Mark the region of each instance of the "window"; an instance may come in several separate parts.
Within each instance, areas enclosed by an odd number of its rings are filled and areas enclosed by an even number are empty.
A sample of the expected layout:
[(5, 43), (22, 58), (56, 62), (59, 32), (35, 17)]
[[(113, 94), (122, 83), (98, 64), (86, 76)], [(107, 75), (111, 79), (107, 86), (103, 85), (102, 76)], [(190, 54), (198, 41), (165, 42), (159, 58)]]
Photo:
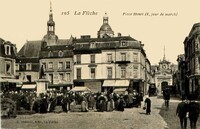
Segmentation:
[(81, 68), (77, 68), (77, 79), (81, 79)]
[(32, 64), (28, 63), (26, 65), (26, 70), (31, 70), (32, 68), (31, 69), (31, 65)]
[(138, 73), (136, 69), (134, 69), (133, 72), (133, 76), (134, 78), (138, 78)]
[(63, 73), (59, 73), (59, 80), (62, 81), (64, 80), (64, 74)]
[(112, 79), (112, 67), (108, 67), (107, 70), (109, 80), (111, 77)]
[(126, 78), (126, 69), (122, 67), (121, 70), (121, 78)]
[(121, 53), (121, 61), (126, 61), (126, 53)]
[(70, 62), (68, 60), (66, 63), (66, 69), (70, 69), (71, 67), (70, 66)]
[(53, 62), (49, 62), (48, 67), (48, 69), (53, 69)]
[(19, 66), (19, 70), (25, 71), (26, 69), (26, 64), (21, 63)]
[(138, 54), (137, 53), (133, 53), (133, 62), (138, 62)]
[(81, 64), (81, 55), (77, 55), (77, 64)]
[(133, 77), (136, 78), (138, 77), (138, 66), (137, 65), (133, 65)]
[(26, 77), (27, 77), (28, 82), (31, 82), (31, 75), (27, 75)]
[(58, 69), (63, 69), (63, 62), (59, 62), (58, 67)]
[(19, 64), (16, 64), (16, 70), (19, 70)]
[(95, 68), (91, 68), (91, 79), (95, 79)]
[(6, 72), (5, 73), (9, 75), (11, 74), (11, 63), (6, 63)]
[(16, 75), (16, 79), (19, 79), (19, 75)]
[(107, 58), (108, 62), (112, 62), (112, 54), (107, 54)]
[(90, 43), (90, 48), (96, 48), (96, 44), (94, 43)]
[(7, 55), (11, 55), (11, 50), (9, 45), (5, 45), (5, 54)]
[(121, 46), (127, 46), (127, 42), (123, 40), (121, 42)]
[(91, 63), (95, 63), (95, 55), (91, 55), (90, 57), (91, 59)]
[(53, 57), (53, 53), (54, 52), (50, 51), (49, 50), (48, 57)]
[(64, 55), (62, 51), (59, 51), (58, 55), (59, 57), (63, 57), (63, 55)]
[(70, 78), (70, 73), (66, 73), (66, 80), (68, 81), (72, 80)]
[(49, 78), (50, 84), (53, 84), (53, 74), (49, 74)]
[(46, 68), (46, 63), (42, 63), (44, 71)]

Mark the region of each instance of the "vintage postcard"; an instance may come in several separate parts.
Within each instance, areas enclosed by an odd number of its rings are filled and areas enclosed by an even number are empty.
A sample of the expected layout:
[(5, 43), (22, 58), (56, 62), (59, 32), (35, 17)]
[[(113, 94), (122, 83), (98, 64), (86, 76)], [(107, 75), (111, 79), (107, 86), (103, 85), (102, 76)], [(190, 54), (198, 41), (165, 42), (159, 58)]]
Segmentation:
[[(185, 125), (180, 122), (180, 117), (177, 110), (183, 96), (188, 99), (190, 95), (195, 95), (199, 97), (199, 85), (198, 77), (199, 55), (200, 9), (199, 7), (200, 1), (164, 0), (166, 1), (154, 0), (126, 0), (122, 1), (106, 0), (87, 0), (83, 1), (79, 0), (20, 0), (16, 1), (10, 0), (0, 0), (1, 7), (0, 10), (0, 32), (1, 58), (0, 62), (1, 112), (1, 128), (6, 129), (123, 129), (174, 129), (183, 126), (200, 128), (200, 120), (193, 124), (190, 123), (191, 119), (185, 116), (184, 118), (188, 120)], [(194, 50), (196, 55), (194, 56), (187, 54)], [(186, 60), (187, 69), (182, 65)], [(193, 109), (188, 109), (186, 115)], [(189, 106), (192, 103), (187, 101)], [(195, 43), (192, 45), (187, 45), (190, 43)]]

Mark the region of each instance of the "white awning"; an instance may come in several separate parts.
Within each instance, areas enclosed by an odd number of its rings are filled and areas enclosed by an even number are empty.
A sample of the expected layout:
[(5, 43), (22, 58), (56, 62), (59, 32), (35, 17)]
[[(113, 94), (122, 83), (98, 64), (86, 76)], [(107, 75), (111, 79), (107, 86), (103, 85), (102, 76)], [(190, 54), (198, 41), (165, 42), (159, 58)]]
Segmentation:
[(102, 86), (105, 87), (128, 87), (129, 85), (129, 80), (105, 80)]
[(17, 79), (7, 78), (2, 78), (1, 77), (0, 82), (11, 83), (22, 84), (22, 82), (21, 81)]
[(23, 84), (22, 89), (35, 89), (36, 88), (36, 84)]
[(115, 85), (115, 80), (106, 80), (104, 81), (102, 86), (105, 87), (114, 87)]
[(79, 92), (84, 91), (89, 91), (91, 90), (87, 87), (82, 86), (79, 86), (72, 88), (71, 91), (75, 91)]

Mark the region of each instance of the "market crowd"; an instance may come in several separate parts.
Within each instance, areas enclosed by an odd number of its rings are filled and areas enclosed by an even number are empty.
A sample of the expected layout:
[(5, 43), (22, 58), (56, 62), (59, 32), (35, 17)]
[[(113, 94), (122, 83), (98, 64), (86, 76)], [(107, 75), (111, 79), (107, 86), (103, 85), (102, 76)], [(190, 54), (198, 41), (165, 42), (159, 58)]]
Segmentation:
[[(81, 111), (86, 112), (90, 110), (93, 111), (98, 111), (100, 112), (117, 110), (118, 111), (124, 111), (124, 108), (130, 106), (128, 107), (133, 106), (132, 98), (133, 96), (132, 94), (124, 95), (120, 95), (116, 93), (108, 93), (100, 92), (96, 93), (88, 92), (90, 93), (77, 92), (65, 91), (67, 92), (53, 91), (47, 91), (47, 93), (41, 93), (38, 97), (35, 91), (9, 91), (11, 92), (7, 92), (1, 93), (1, 98), (9, 98), (15, 102), (16, 106), (16, 111), (20, 112), (21, 110), (31, 111), (35, 113), (41, 113), (56, 112)], [(140, 106), (143, 100), (143, 96), (142, 99), (137, 99)]]

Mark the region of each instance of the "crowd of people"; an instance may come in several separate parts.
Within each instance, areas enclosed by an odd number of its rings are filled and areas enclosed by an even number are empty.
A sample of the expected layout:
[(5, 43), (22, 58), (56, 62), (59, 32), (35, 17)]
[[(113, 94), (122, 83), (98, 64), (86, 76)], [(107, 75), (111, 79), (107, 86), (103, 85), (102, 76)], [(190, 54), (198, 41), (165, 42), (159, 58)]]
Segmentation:
[[(15, 102), (16, 106), (16, 110), (19, 111), (25, 110), (28, 111), (32, 111), (35, 113), (40, 113), (57, 112), (61, 112), (76, 111), (76, 108), (79, 107), (80, 111), (86, 112), (90, 110), (95, 111), (103, 112), (106, 111), (114, 111), (112, 110), (120, 111), (124, 111), (124, 108), (131, 104), (132, 103), (129, 98), (132, 98), (131, 94), (126, 95), (122, 95), (115, 93), (108, 93), (100, 92), (96, 93), (88, 92), (87, 93), (81, 92), (75, 92), (67, 91), (63, 92), (57, 91), (51, 90), (53, 91), (48, 91), (45, 93), (41, 93), (38, 97), (35, 91), (13, 91), (5, 92), (1, 93), (1, 98), (9, 98)], [(141, 101), (144, 101), (142, 96), (142, 100), (139, 100), (138, 105), (141, 105)]]

